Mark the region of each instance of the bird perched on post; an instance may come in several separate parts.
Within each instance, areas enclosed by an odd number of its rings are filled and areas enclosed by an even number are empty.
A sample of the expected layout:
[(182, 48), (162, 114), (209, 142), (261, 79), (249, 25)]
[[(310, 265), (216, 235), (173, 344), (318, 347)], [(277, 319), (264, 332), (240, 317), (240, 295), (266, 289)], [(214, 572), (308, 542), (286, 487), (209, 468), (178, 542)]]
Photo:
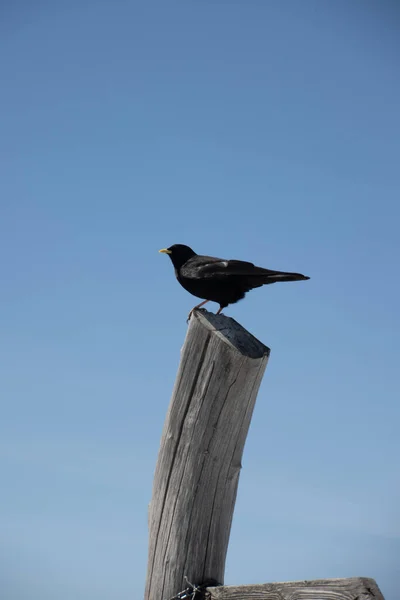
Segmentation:
[(198, 255), (188, 246), (180, 244), (176, 244), (159, 251), (168, 255), (173, 263), (177, 280), (185, 289), (193, 295), (204, 300), (189, 312), (189, 320), (193, 311), (210, 301), (217, 302), (220, 306), (217, 315), (228, 305), (233, 304), (244, 298), (245, 294), (252, 289), (277, 282), (308, 280), (309, 277), (296, 273), (285, 272), (270, 270), (258, 267), (252, 263), (238, 260), (229, 260), (213, 257)]

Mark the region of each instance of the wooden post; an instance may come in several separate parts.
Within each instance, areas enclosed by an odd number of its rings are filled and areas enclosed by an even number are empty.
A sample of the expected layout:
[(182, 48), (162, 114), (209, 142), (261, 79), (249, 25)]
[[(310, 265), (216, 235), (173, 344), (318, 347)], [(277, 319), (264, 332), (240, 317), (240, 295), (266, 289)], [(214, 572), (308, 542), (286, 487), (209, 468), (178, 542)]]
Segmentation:
[(190, 322), (172, 397), (164, 426), (154, 480), (152, 499), (149, 509), (149, 548), (145, 600), (199, 599), (218, 600), (384, 600), (375, 580), (366, 578), (353, 578), (264, 584), (241, 586), (223, 586), (225, 562), (244, 446), (256, 398), (269, 356), (269, 349), (229, 317), (209, 313), (203, 309), (194, 312)]
[(242, 586), (233, 586), (211, 587), (207, 588), (208, 600), (384, 600), (382, 595), (375, 581), (369, 578), (356, 577), (354, 578), (334, 579), (307, 581), (300, 581)]
[(151, 504), (149, 510), (149, 550), (145, 600), (169, 600), (187, 587), (185, 576), (196, 586), (210, 581), (217, 585), (223, 583), (225, 562), (244, 446), (256, 398), (269, 356), (269, 349), (231, 318), (198, 310), (193, 313), (182, 352), (180, 365), (162, 436), (154, 480)]

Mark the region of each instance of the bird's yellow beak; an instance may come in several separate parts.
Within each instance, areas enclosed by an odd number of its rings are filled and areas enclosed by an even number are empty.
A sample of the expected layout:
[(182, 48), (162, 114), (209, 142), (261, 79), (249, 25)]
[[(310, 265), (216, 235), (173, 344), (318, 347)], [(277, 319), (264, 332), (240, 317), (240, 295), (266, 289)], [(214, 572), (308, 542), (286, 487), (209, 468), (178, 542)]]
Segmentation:
[(168, 254), (172, 254), (171, 250), (164, 248), (165, 249), (160, 249), (159, 252), (162, 253)]

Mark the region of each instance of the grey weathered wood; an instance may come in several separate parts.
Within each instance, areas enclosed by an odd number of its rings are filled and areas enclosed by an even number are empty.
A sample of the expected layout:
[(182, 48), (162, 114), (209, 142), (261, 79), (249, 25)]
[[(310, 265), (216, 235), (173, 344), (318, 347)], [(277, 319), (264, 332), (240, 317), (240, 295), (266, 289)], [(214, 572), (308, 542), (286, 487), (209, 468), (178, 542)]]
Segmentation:
[(367, 578), (347, 578), (343, 579), (335, 579), (262, 584), (258, 585), (210, 587), (206, 589), (210, 595), (209, 600), (384, 600), (383, 596), (374, 580)]
[(223, 584), (225, 562), (244, 446), (257, 394), (269, 356), (269, 349), (231, 318), (198, 310), (193, 313), (182, 352), (180, 365), (163, 431), (154, 480), (152, 499), (149, 510), (149, 550), (145, 600), (168, 600), (186, 587), (184, 575), (195, 585), (211, 580)]

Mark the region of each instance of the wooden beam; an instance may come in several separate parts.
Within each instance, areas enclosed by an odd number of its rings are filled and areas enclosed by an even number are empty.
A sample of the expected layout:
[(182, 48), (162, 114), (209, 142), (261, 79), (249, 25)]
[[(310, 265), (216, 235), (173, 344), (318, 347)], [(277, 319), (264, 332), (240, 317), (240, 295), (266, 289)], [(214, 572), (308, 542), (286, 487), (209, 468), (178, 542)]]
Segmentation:
[(208, 581), (217, 584), (223, 584), (225, 562), (241, 466), (242, 454), (256, 398), (269, 356), (269, 349), (231, 318), (196, 309), (191, 318), (172, 397), (164, 426), (154, 480), (152, 499), (149, 510), (149, 550), (145, 600), (168, 600), (187, 587), (185, 576), (196, 586)]
[[(208, 600), (384, 600), (383, 596), (374, 580), (367, 578), (355, 578), (333, 579), (262, 584), (258, 585), (207, 587)], [(204, 596), (207, 599), (207, 592)]]

